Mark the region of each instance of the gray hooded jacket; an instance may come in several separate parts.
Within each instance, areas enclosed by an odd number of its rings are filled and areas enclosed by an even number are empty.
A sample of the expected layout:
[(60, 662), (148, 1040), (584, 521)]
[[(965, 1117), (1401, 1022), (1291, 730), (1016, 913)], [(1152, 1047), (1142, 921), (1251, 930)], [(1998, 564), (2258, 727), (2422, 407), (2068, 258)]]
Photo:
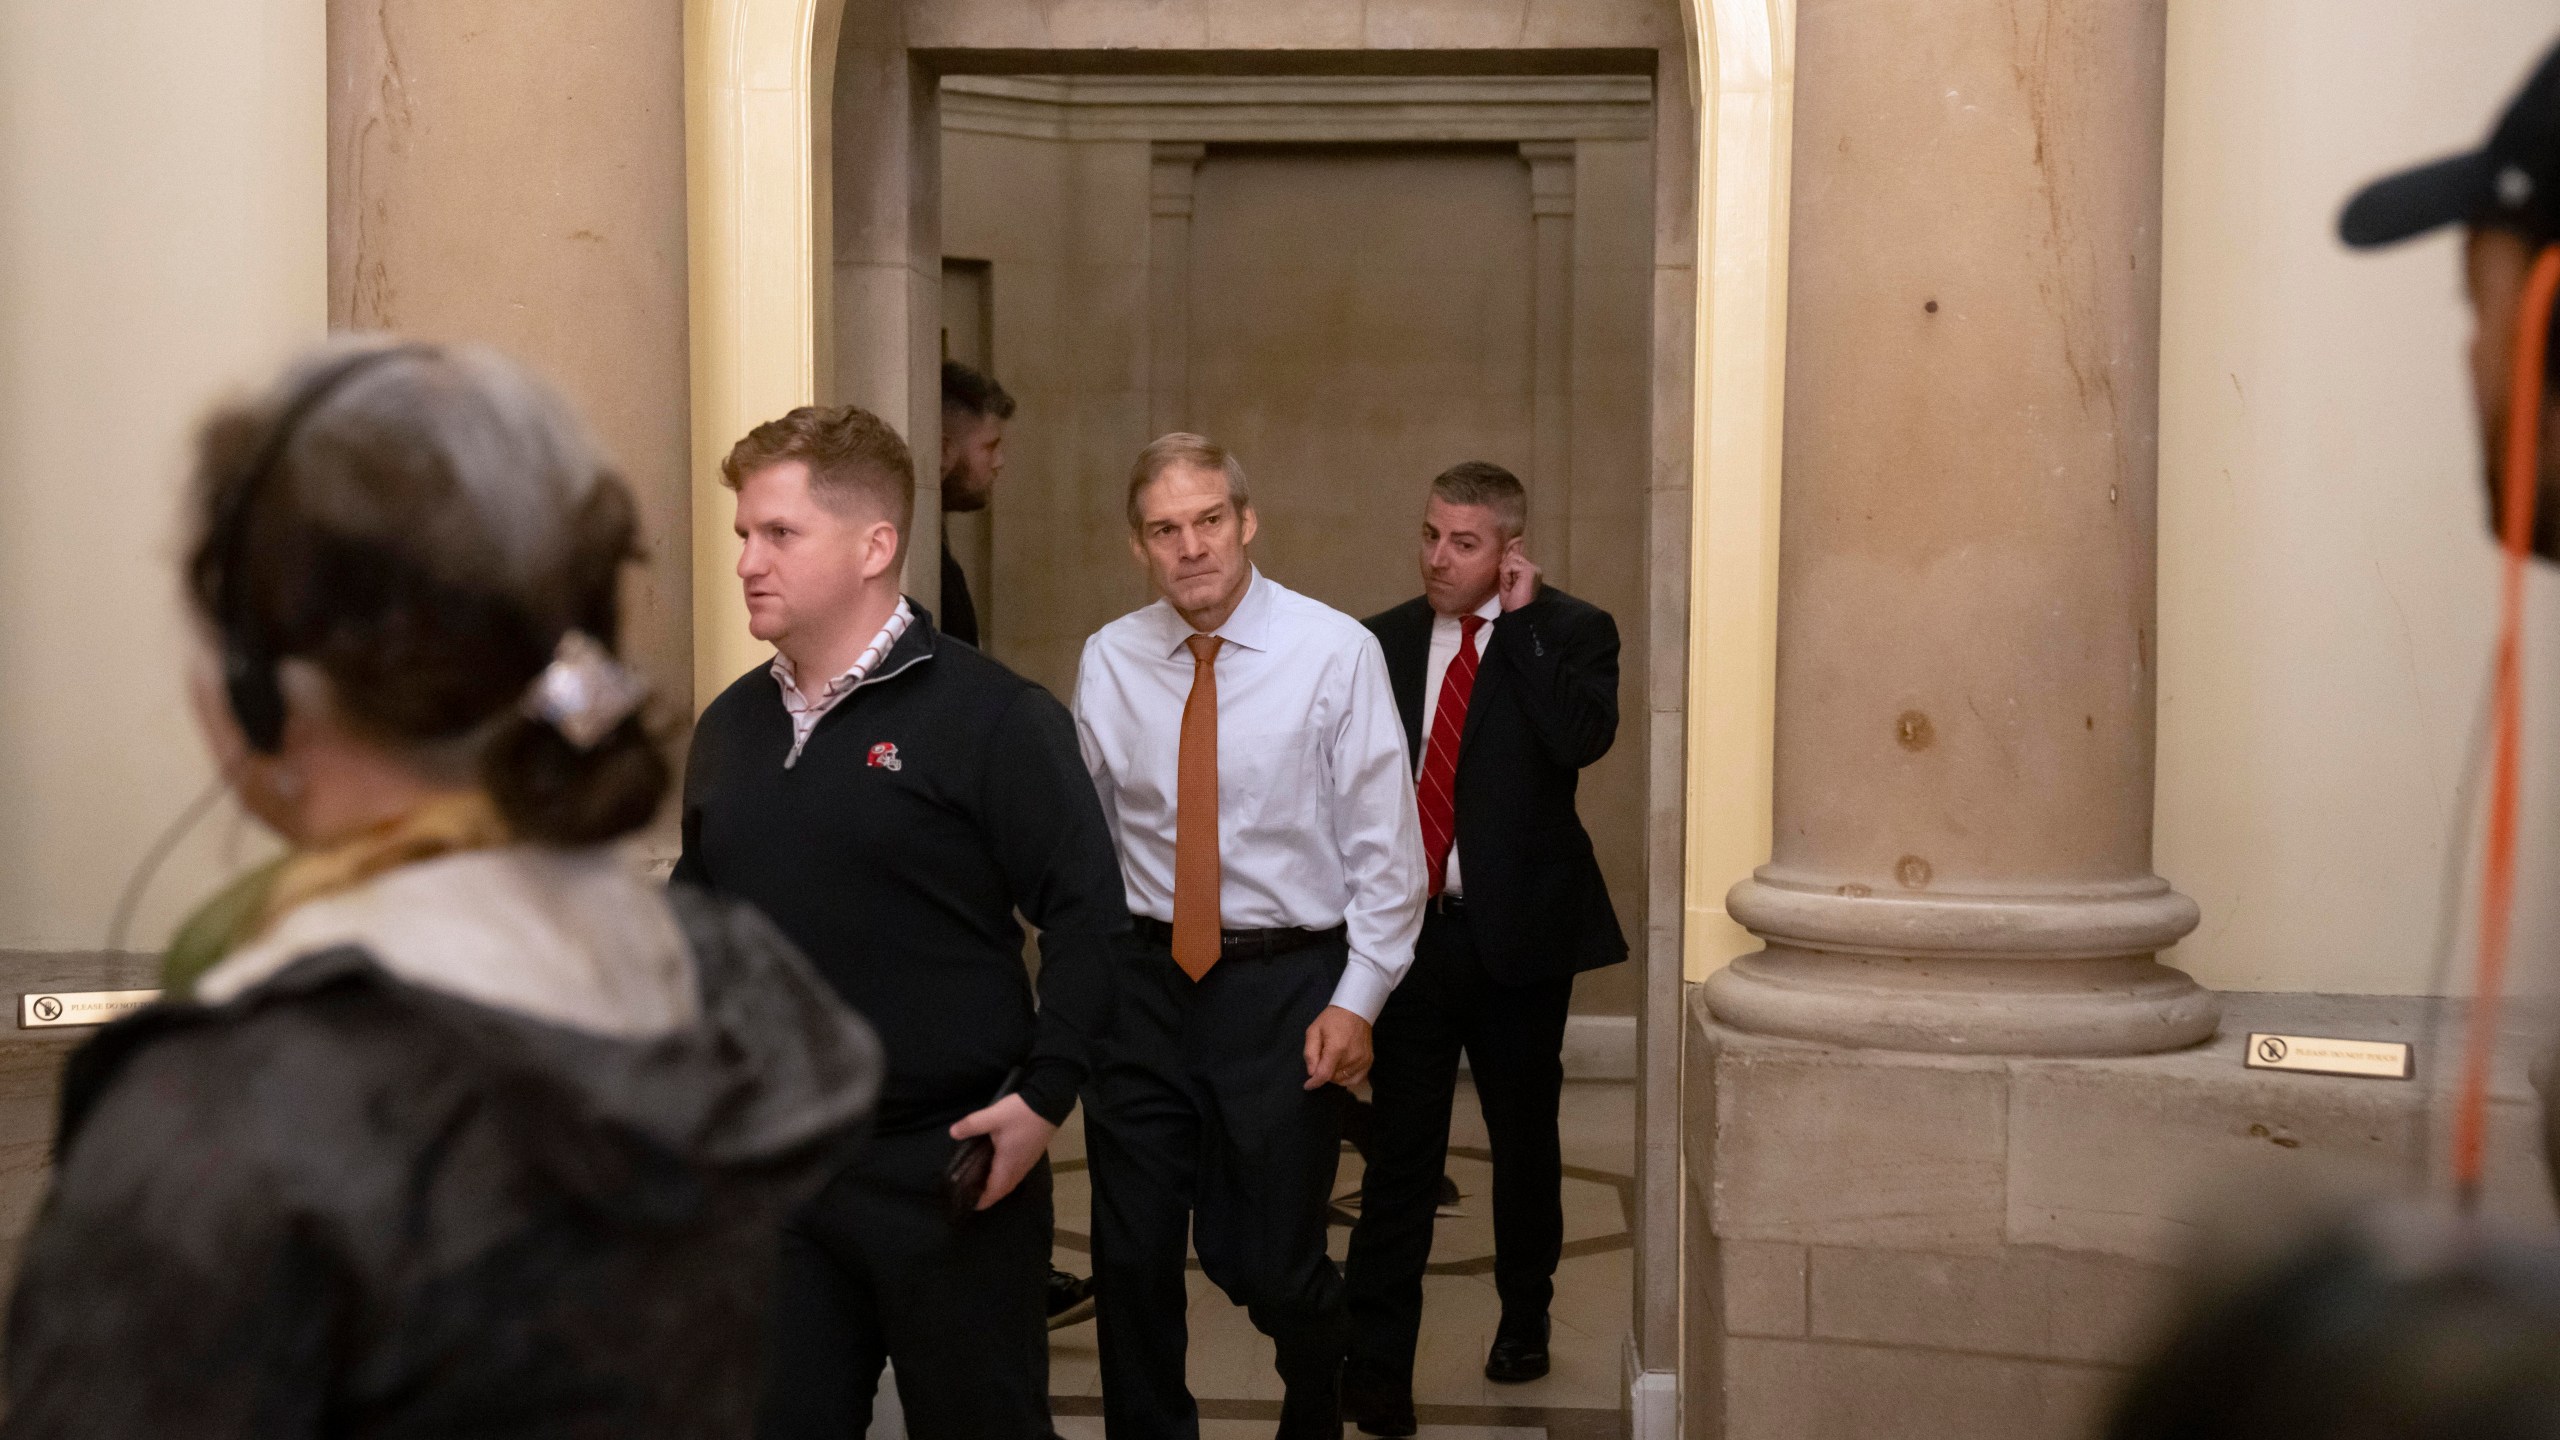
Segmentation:
[(679, 890), (670, 897), (700, 995), (700, 1015), (655, 1038), (627, 1038), (547, 1023), (398, 978), (359, 944), (311, 952), (221, 1004), (157, 1006), (104, 1030), (75, 1056), (66, 1075), (55, 1186), (28, 1246), (8, 1325), (6, 1437), (728, 1437), (750, 1432), (774, 1238), (781, 1219), (828, 1177), (868, 1115), (882, 1073), (878, 1043), (778, 932), (756, 913)]

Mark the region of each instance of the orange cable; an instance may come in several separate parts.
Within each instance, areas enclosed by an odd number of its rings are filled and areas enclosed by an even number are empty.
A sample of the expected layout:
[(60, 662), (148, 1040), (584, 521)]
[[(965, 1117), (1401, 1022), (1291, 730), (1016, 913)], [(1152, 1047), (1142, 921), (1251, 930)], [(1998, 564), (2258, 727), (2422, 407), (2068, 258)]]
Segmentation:
[(2524, 622), (2524, 577), (2534, 527), (2546, 354), (2555, 295), (2560, 295), (2560, 244), (2540, 251), (2527, 279), (2517, 324), (2501, 479), (2502, 576), (2493, 707), (2494, 742), (2481, 904), (2478, 964), (2450, 1156), (2457, 1194), (2466, 1210), (2477, 1207), (2482, 1178), (2488, 1078), (2497, 1032), (2513, 905), (2522, 731), (2521, 641)]

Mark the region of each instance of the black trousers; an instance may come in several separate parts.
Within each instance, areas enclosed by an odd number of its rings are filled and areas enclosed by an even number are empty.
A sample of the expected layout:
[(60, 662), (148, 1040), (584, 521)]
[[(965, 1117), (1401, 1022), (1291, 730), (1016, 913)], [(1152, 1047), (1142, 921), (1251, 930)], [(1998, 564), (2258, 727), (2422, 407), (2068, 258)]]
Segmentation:
[(954, 1220), (937, 1187), (955, 1143), (937, 1129), (874, 1139), (782, 1232), (758, 1429), (759, 1440), (861, 1440), (870, 1427), (883, 1362), (892, 1363), (911, 1440), (1047, 1440), (1051, 1436), (1045, 1291), (1052, 1226), (1051, 1172), (1045, 1159), (995, 1207)]
[(1463, 916), (1427, 911), (1413, 966), (1385, 1005), (1374, 1030), (1373, 1129), (1347, 1267), (1347, 1307), (1352, 1326), (1346, 1380), (1371, 1392), (1410, 1393), (1440, 1181), (1446, 1160), (1459, 1056), (1466, 1053), (1491, 1143), (1496, 1285), (1505, 1321), (1530, 1322), (1548, 1313), (1563, 1237), (1558, 1116), (1562, 1081), (1561, 1050), (1572, 987), (1571, 976), (1520, 986), (1501, 985), (1485, 973)]
[(1111, 1440), (1197, 1440), (1198, 1410), (1185, 1382), (1187, 1340), (1186, 1236), (1206, 1273), (1276, 1345), (1276, 1368), (1286, 1387), (1280, 1436), (1332, 1436), (1339, 1432), (1337, 1385), (1344, 1341), (1340, 1275), (1326, 1251), (1326, 1226), (1339, 1152), (1339, 1094), (1331, 1087), (1305, 1089), (1304, 1032), (1328, 1003), (1348, 955), (1338, 939), (1276, 957), (1222, 959), (1196, 984), (1175, 965), (1164, 945), (1133, 942), (1111, 1033), (1086, 1096), (1088, 1153), (1093, 1189), (1092, 1242), (1105, 1429)]

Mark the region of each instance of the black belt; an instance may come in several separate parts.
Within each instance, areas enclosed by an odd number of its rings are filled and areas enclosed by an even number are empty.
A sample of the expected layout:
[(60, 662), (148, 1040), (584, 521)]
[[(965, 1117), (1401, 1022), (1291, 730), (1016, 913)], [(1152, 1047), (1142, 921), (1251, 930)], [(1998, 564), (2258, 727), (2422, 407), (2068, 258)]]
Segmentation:
[[(1221, 961), (1237, 959), (1267, 959), (1345, 939), (1346, 927), (1338, 924), (1325, 930), (1282, 927), (1266, 929), (1225, 929), (1221, 931)], [(1133, 918), (1137, 933), (1152, 943), (1170, 947), (1174, 928), (1168, 923), (1144, 916)]]
[(1427, 903), (1429, 910), (1444, 916), (1454, 916), (1462, 913), (1465, 907), (1465, 901), (1462, 894), (1444, 893), (1430, 897)]

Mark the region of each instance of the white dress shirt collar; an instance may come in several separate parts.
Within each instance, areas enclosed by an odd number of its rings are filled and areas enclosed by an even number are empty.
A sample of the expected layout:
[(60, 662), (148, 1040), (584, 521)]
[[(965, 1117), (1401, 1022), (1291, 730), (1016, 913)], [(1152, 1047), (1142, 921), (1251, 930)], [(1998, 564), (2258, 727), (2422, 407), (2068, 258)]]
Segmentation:
[(808, 695), (799, 685), (796, 672), (787, 655), (777, 651), (769, 671), (777, 683), (794, 731), (794, 742), (784, 761), (784, 769), (794, 769), (820, 720), (853, 691), (869, 680), (913, 622), (915, 613), (903, 594), (885, 623), (851, 667), (828, 682), (815, 697)]
[[(1498, 620), (1502, 613), (1498, 591), (1469, 613), (1488, 622)], [(1434, 610), (1434, 626), (1459, 627), (1464, 617), (1455, 617), (1443, 615)]]
[[(1221, 924), (1230, 929), (1345, 927), (1349, 956), (1332, 1003), (1372, 1020), (1410, 964), (1427, 885), (1414, 784), (1404, 731), (1378, 642), (1358, 621), (1256, 574), (1229, 620), (1214, 633), (1236, 644), (1217, 664)], [(1179, 730), (1197, 671), (1181, 645), (1195, 632), (1162, 600), (1111, 623), (1086, 641), (1073, 704), (1083, 755), (1115, 837), (1132, 914), (1167, 922), (1172, 914), (1180, 791)]]
[[(1249, 570), (1247, 589), (1225, 622), (1210, 632), (1235, 645), (1267, 653), (1272, 649), (1275, 600), (1274, 587), (1259, 575), (1258, 566)], [(1168, 600), (1160, 599), (1154, 605), (1164, 635), (1163, 652), (1170, 657), (1183, 649), (1196, 631)]]

